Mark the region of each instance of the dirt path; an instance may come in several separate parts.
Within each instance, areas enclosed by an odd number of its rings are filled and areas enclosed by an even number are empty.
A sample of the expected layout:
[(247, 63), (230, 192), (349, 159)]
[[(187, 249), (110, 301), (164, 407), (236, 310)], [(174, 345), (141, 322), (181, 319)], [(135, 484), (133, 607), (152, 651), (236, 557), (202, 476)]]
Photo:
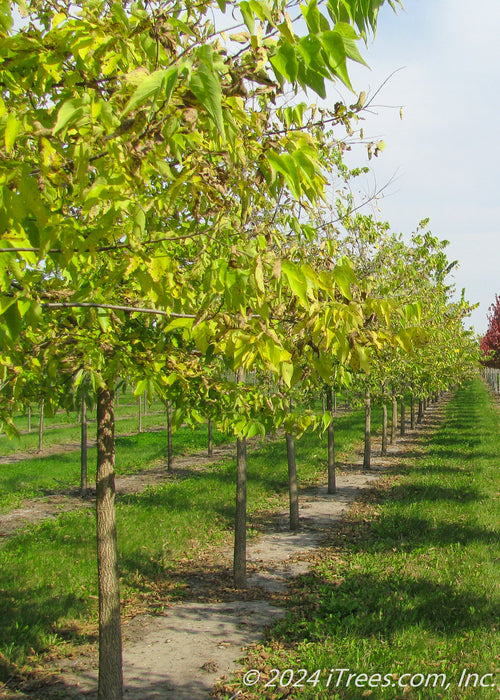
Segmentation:
[[(231, 549), (219, 549), (216, 557), (187, 564), (180, 573), (184, 578), (188, 574), (190, 584), (189, 601), (173, 605), (158, 616), (141, 614), (123, 624), (125, 700), (209, 700), (216, 680), (229, 675), (237, 669), (237, 660), (242, 657), (244, 648), (261, 639), (265, 627), (284, 614), (283, 606), (293, 577), (308, 572), (308, 558), (365, 488), (371, 488), (401, 455), (417, 449), (422, 430), (431, 431), (440, 421), (444, 408), (442, 403), (430, 405), (424, 424), (391, 447), (386, 458), (373, 457), (372, 471), (364, 473), (359, 464), (344, 465), (338, 476), (338, 493), (329, 496), (324, 487), (308, 490), (301, 495), (301, 530), (294, 534), (287, 530), (287, 512), (277, 513), (268, 532), (250, 542), (248, 548), (248, 588), (244, 592), (232, 590), (230, 581)], [(46, 690), (27, 695), (9, 696), (19, 698), (96, 698), (97, 674), (97, 658), (95, 649), (77, 658), (59, 660), (53, 670), (57, 678)]]

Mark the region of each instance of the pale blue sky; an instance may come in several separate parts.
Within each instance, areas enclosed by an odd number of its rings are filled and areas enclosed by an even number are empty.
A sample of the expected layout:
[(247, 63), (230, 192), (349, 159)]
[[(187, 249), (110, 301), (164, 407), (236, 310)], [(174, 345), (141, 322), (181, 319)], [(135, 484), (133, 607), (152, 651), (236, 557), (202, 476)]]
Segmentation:
[[(390, 222), (394, 231), (409, 235), (423, 218), (430, 217), (430, 229), (438, 238), (449, 240), (448, 257), (461, 263), (454, 277), (458, 290), (465, 286), (468, 301), (481, 303), (467, 324), (484, 333), (487, 326), (486, 313), (496, 294), (500, 292), (500, 277), (497, 272), (500, 249), (500, 190), (499, 185), (500, 141), (497, 130), (500, 101), (498, 74), (500, 70), (500, 43), (497, 36), (500, 25), (500, 3), (496, 0), (404, 0), (405, 10), (395, 15), (388, 6), (380, 12), (377, 36), (364, 53), (371, 70), (352, 65), (351, 73), (356, 91), (366, 90), (371, 95), (393, 71), (400, 68), (375, 100), (376, 105), (391, 105), (398, 109), (380, 107), (365, 116), (364, 132), (386, 140), (386, 150), (379, 158), (371, 161), (373, 173), (363, 187), (367, 193), (395, 177), (379, 204), (381, 210), (377, 216)], [(400, 121), (399, 106), (403, 106), (404, 119)], [(338, 99), (332, 90), (332, 100)], [(360, 150), (358, 162), (363, 156)]]

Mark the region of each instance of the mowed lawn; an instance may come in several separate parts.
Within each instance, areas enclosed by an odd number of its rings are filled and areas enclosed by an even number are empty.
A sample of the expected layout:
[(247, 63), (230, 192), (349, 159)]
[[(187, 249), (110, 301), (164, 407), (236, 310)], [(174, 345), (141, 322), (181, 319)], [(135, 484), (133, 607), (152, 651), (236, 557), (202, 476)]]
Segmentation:
[(260, 680), (250, 688), (241, 682), (228, 689), (227, 698), (240, 690), (239, 698), (267, 698), (298, 697), (306, 699), (381, 698), (393, 700), (480, 698), (499, 698), (500, 678), (500, 424), (499, 412), (483, 384), (477, 380), (459, 391), (447, 407), (445, 420), (434, 435), (420, 440), (420, 449), (402, 460), (390, 477), (353, 509), (347, 521), (316, 556), (310, 574), (299, 578), (287, 617), (269, 632), (268, 639), (246, 662), (245, 668), (260, 670)]

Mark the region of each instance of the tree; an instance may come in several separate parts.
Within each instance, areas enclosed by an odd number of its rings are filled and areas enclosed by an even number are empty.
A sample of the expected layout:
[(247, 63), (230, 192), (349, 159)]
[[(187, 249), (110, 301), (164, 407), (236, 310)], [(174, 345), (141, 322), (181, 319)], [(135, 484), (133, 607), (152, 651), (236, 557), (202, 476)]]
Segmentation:
[(482, 354), (481, 362), (486, 366), (497, 369), (500, 369), (500, 297), (495, 294), (495, 301), (490, 307), (488, 311), (488, 328), (485, 335), (481, 338), (480, 345), (480, 350)]

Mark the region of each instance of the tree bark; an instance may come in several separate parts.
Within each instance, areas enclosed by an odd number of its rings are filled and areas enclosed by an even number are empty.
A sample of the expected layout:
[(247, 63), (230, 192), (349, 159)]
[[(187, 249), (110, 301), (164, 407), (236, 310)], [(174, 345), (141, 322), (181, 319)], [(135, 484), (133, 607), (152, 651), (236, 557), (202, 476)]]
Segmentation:
[(410, 428), (413, 430), (415, 427), (415, 398), (413, 394), (411, 394), (410, 405)]
[(172, 473), (173, 469), (173, 456), (172, 435), (171, 414), (169, 401), (166, 404), (167, 430), (167, 471)]
[(364, 455), (363, 466), (366, 470), (371, 468), (371, 403), (370, 390), (366, 388), (365, 395), (365, 430), (364, 451)]
[(246, 520), (247, 498), (247, 470), (246, 447), (246, 438), (237, 438), (237, 469), (236, 502), (234, 553), (233, 571), (234, 579), (234, 583), (237, 588), (242, 588), (246, 586)]
[(138, 433), (142, 433), (143, 430), (142, 425), (142, 398), (140, 395), (138, 398)]
[(38, 441), (38, 452), (41, 452), (43, 448), (43, 444), (44, 422), (44, 399), (41, 399), (39, 406), (39, 418)]
[(386, 457), (387, 453), (388, 431), (388, 415), (387, 404), (384, 402), (382, 406), (382, 434), (381, 455)]
[(122, 700), (123, 690), (119, 579), (115, 499), (115, 466), (113, 391), (108, 388), (100, 387), (97, 393), (97, 465), (96, 488), (97, 540), (97, 557), (99, 600), (99, 659), (98, 700)]
[(421, 423), (423, 419), (424, 408), (424, 404), (423, 400), (420, 399), (418, 403), (418, 405), (417, 424)]
[(289, 433), (286, 433), (286, 440), (289, 484), (289, 528), (292, 532), (298, 530), (299, 526), (299, 512), (298, 493), (297, 474), (295, 454), (294, 439), (293, 435)]
[(212, 457), (213, 455), (213, 424), (211, 419), (209, 419), (208, 422), (208, 447), (207, 451), (208, 453), (208, 457)]
[(334, 494), (336, 491), (335, 455), (335, 436), (334, 432), (333, 397), (333, 391), (331, 387), (327, 387), (326, 400), (327, 410), (330, 415), (330, 420), (327, 431), (328, 441), (328, 494)]
[(393, 395), (392, 402), (392, 408), (391, 425), (390, 444), (394, 443), (396, 438), (397, 422), (397, 399)]
[(403, 436), (405, 435), (405, 404), (404, 395), (401, 399), (400, 406), (400, 435)]
[(28, 405), (27, 412), (27, 422), (28, 420), (27, 430), (28, 434), (31, 433), (32, 426), (31, 425), (31, 405)]
[(85, 394), (83, 391), (82, 395), (81, 406), (81, 475), (80, 494), (83, 499), (86, 496), (88, 487), (87, 464), (88, 464), (87, 439), (87, 418)]

